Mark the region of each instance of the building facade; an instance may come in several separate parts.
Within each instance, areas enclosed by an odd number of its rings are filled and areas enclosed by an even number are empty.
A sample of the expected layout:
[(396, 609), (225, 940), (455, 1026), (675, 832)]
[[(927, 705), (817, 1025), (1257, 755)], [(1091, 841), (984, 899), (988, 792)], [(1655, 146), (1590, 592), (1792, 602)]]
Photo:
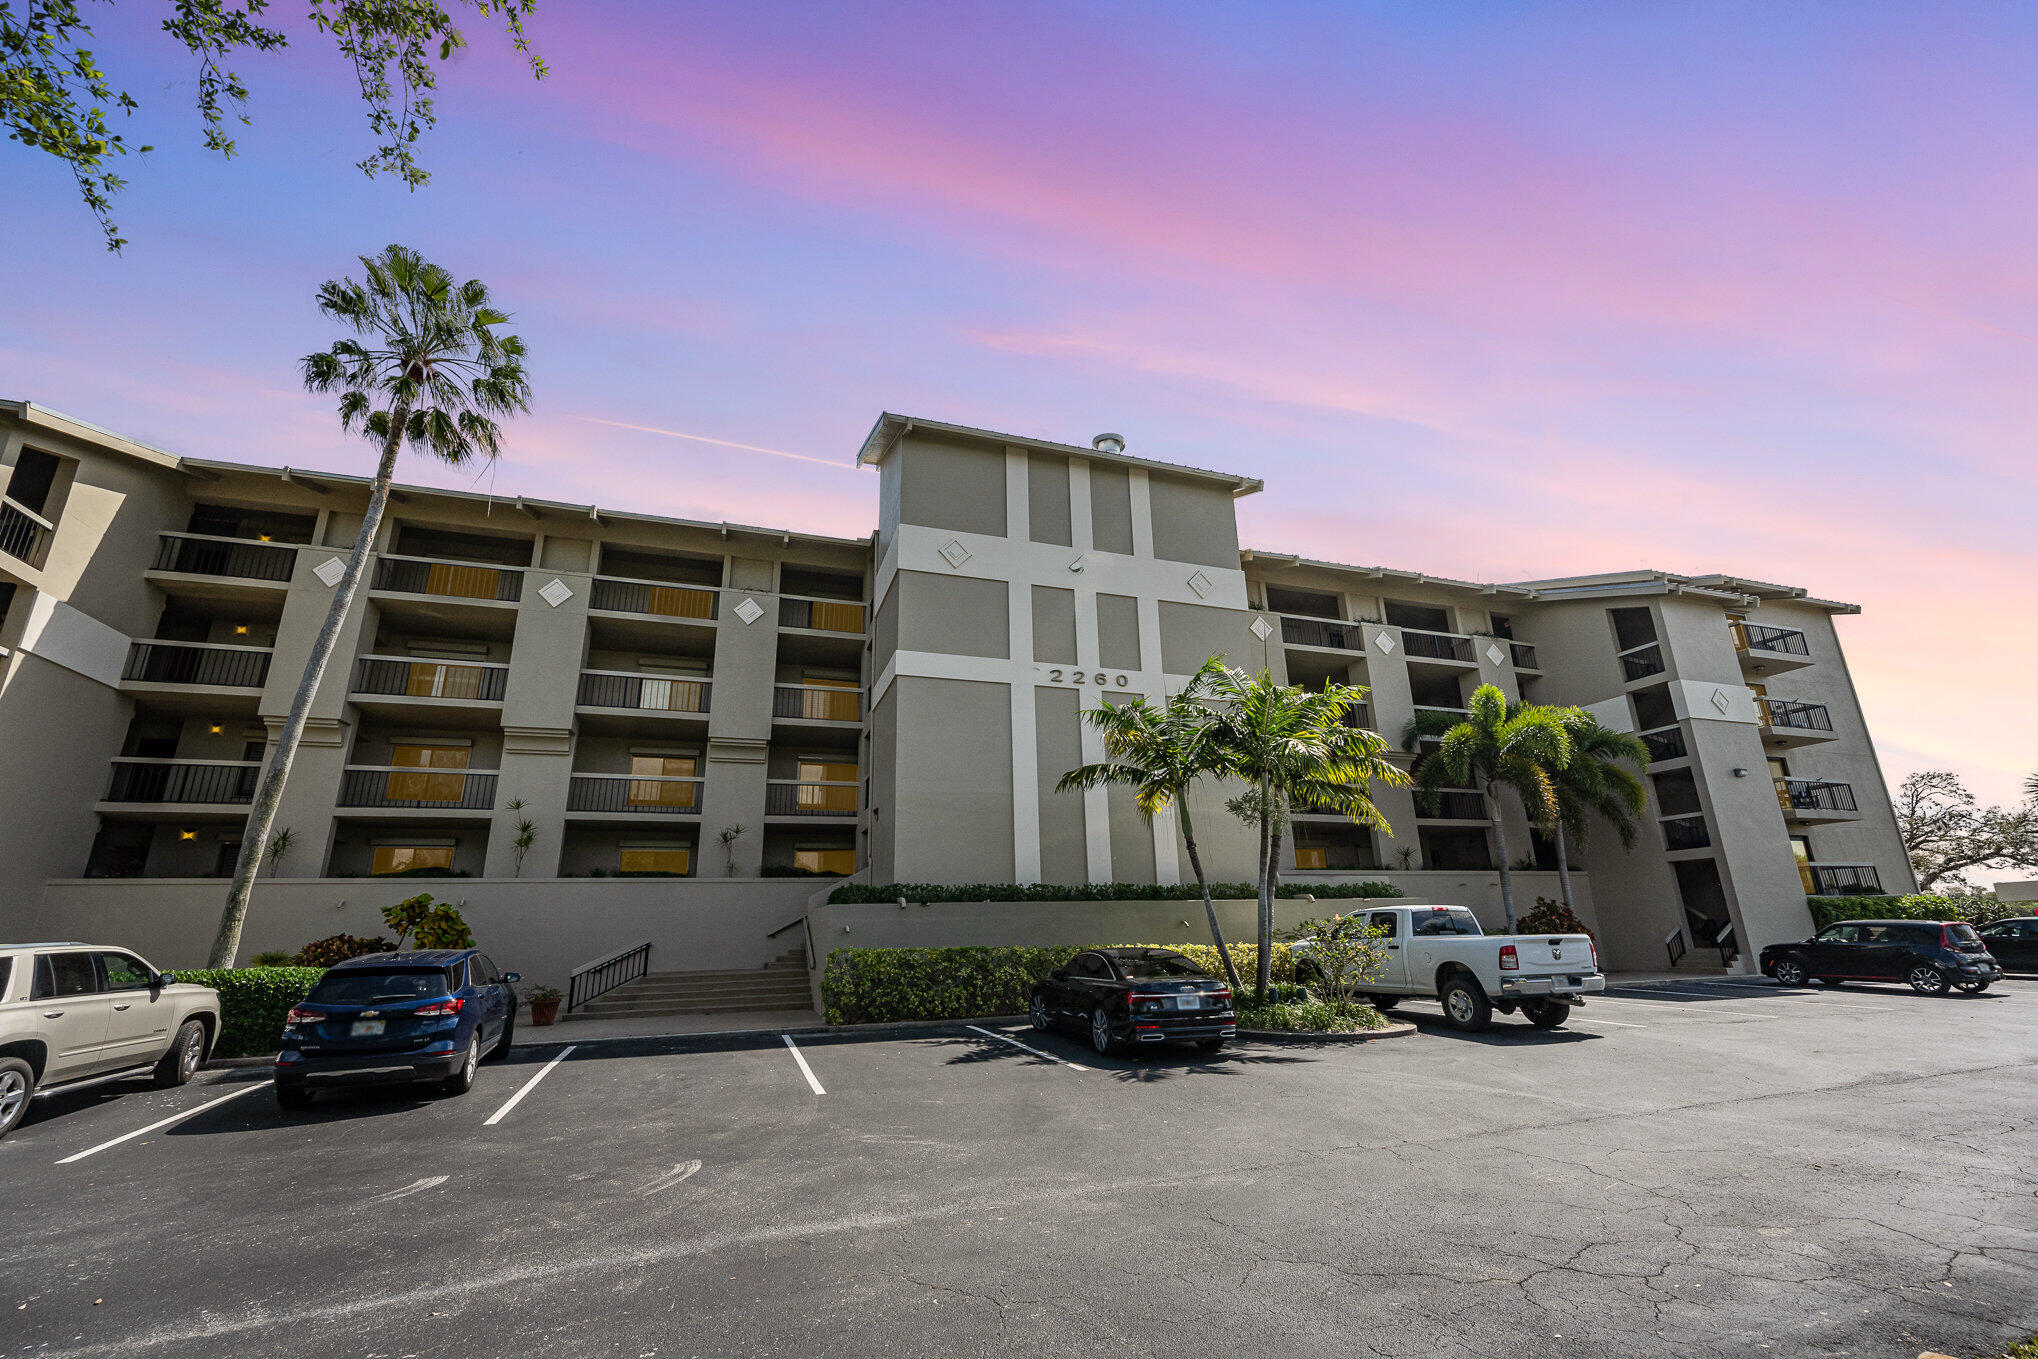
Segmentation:
[[(409, 872), (456, 876), (474, 897), (540, 883), (583, 930), (546, 946), (599, 952), (607, 902), (732, 900), (730, 883), (780, 883), (758, 909), (780, 911), (838, 873), (877, 882), (1180, 882), (1188, 870), (1174, 818), (1143, 819), (1122, 792), (1055, 793), (1062, 772), (1101, 754), (1080, 712), (1114, 697), (1163, 694), (1212, 654), (1308, 688), (1339, 680), (1369, 689), (1366, 721), (1394, 744), (1418, 709), (1459, 709), (1482, 682), (1529, 701), (1581, 705), (1651, 745), (1652, 806), (1632, 852), (1603, 827), (1575, 855), (1610, 961), (1632, 968), (1734, 956), (1808, 931), (1806, 893), (1910, 888), (1909, 872), (1832, 619), (1852, 608), (1758, 581), (1643, 572), (1491, 584), (1240, 549), (1234, 503), (1259, 482), (1136, 457), (1113, 435), (1084, 448), (886, 414), (859, 452), (879, 484), (876, 533), (862, 540), (407, 487), (394, 495), (286, 788), (265, 895), (387, 896), (362, 881)], [(237, 854), (248, 804), (367, 504), (363, 478), (179, 458), (17, 401), (0, 409), (0, 754), (0, 933), (58, 928), (88, 900), (115, 914), (211, 899)], [(1528, 887), (1548, 884), (1549, 852), (1512, 802), (1494, 809), (1473, 789), (1421, 808), (1405, 789), (1377, 789), (1392, 835), (1301, 812), (1284, 871), (1305, 882), (1381, 878), (1491, 911), (1497, 816)], [(1190, 805), (1213, 878), (1250, 879), (1255, 839), (1211, 788)]]

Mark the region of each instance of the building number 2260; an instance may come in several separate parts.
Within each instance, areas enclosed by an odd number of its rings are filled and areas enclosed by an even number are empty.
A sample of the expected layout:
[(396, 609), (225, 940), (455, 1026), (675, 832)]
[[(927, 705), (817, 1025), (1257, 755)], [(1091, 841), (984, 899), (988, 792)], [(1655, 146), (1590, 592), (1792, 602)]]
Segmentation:
[(1051, 682), (1081, 684), (1090, 683), (1102, 686), (1129, 687), (1130, 677), (1126, 674), (1119, 674), (1114, 677), (1101, 670), (1093, 671), (1074, 670), (1068, 671), (1061, 668), (1053, 668), (1048, 671)]

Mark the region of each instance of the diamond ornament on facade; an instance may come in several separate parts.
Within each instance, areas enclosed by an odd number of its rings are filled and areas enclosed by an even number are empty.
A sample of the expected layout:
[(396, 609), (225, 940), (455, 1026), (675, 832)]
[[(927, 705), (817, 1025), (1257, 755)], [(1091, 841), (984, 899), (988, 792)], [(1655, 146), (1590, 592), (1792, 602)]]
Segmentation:
[(1495, 643), (1489, 643), (1485, 654), (1491, 665), (1498, 666), (1506, 659), (1506, 653)]
[(1731, 706), (1731, 701), (1726, 691), (1722, 688), (1716, 688), (1711, 700), (1712, 706), (1723, 716), (1727, 714)]
[(540, 597), (551, 606), (556, 608), (572, 597), (573, 591), (560, 579), (555, 577), (538, 591)]
[(1375, 645), (1384, 653), (1390, 653), (1394, 651), (1396, 645), (1394, 637), (1390, 633), (1383, 631), (1376, 634), (1374, 638)]
[(328, 587), (335, 587), (345, 572), (345, 564), (341, 558), (334, 556), (313, 568), (313, 574)]
[(952, 539), (939, 549), (939, 553), (953, 569), (959, 568), (971, 558), (972, 554), (958, 539)]
[(764, 612), (763, 608), (752, 598), (746, 597), (733, 609), (733, 613), (747, 626), (753, 624)]
[(1202, 571), (1197, 571), (1188, 579), (1187, 584), (1199, 597), (1207, 598), (1214, 588), (1214, 583)]
[(1250, 630), (1256, 638), (1263, 642), (1269, 638), (1273, 630), (1271, 626), (1264, 617), (1256, 617), (1250, 626)]

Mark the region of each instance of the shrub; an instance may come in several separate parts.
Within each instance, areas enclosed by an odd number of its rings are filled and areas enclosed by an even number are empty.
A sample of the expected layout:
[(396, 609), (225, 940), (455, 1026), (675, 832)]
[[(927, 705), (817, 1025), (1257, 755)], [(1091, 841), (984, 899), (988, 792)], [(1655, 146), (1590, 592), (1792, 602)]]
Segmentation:
[(457, 910), (448, 903), (435, 903), (430, 894), (420, 894), (383, 909), (382, 914), (386, 925), (397, 933), (397, 947), (403, 947), (406, 936), (410, 936), (412, 947), (427, 949), (456, 949), (473, 947), (475, 942), (472, 933)]
[[(1157, 945), (1127, 945), (1127, 947), (1152, 947), (1167, 948), (1183, 954), (1208, 975), (1221, 979), (1226, 976), (1215, 944), (1161, 944)], [(1252, 941), (1227, 943), (1227, 949), (1238, 972), (1248, 986), (1252, 985), (1257, 966), (1257, 948)], [(1272, 980), (1277, 983), (1292, 983), (1295, 979), (1295, 961), (1290, 944), (1276, 942), (1272, 947)]]
[(1964, 921), (1977, 926), (2030, 913), (2025, 907), (2000, 902), (1992, 892), (1945, 895), (1915, 894), (1904, 896), (1816, 896), (1806, 899), (1817, 928), (1852, 919), (1911, 919), (1931, 921)]
[(760, 877), (781, 878), (838, 878), (846, 875), (840, 873), (806, 868), (801, 866), (786, 864), (761, 866)]
[(1384, 1027), (1389, 1022), (1367, 1003), (1309, 998), (1299, 1001), (1255, 1006), (1244, 1004), (1237, 1006), (1237, 1025), (1242, 1030), (1266, 1030), (1292, 1032), (1336, 1033)]
[(258, 968), (298, 966), (298, 955), (278, 950), (258, 952), (250, 960), (248, 966)]
[(1575, 913), (1558, 901), (1538, 895), (1534, 909), (1517, 919), (1515, 934), (1581, 934), (1593, 938), (1593, 932), (1587, 928)]
[(1385, 931), (1368, 924), (1364, 916), (1354, 913), (1304, 921), (1295, 929), (1296, 936), (1310, 939), (1308, 963), (1309, 984), (1333, 1003), (1349, 1003), (1362, 983), (1378, 975), (1386, 962)]
[(364, 938), (341, 933), (315, 941), (303, 948), (290, 965), (318, 968), (327, 968), (352, 958), (376, 953), (392, 951), (396, 946), (383, 937)]
[(177, 980), (213, 988), (219, 993), (222, 1023), (211, 1053), (217, 1058), (272, 1054), (279, 1049), (283, 1022), (291, 1008), (302, 1001), (324, 970), (313, 966), (176, 971)]
[[(843, 883), (830, 893), (830, 903), (887, 903), (903, 899), (915, 903), (1006, 901), (1200, 900), (1201, 891), (1194, 883), (1165, 885), (1114, 882), (1097, 884), (946, 884), (902, 883), (880, 884)], [(1379, 882), (1312, 884), (1287, 882), (1278, 886), (1276, 895), (1284, 899), (1394, 898), (1406, 893), (1394, 884)], [(1213, 899), (1255, 899), (1258, 890), (1250, 883), (1212, 883)]]

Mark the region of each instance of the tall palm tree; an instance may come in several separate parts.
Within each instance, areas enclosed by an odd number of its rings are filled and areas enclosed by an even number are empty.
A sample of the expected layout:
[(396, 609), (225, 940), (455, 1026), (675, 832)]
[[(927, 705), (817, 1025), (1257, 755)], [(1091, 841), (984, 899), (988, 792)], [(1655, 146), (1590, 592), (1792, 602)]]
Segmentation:
[(1211, 732), (1224, 772), (1252, 786), (1232, 807), (1259, 824), (1261, 849), (1258, 875), (1257, 993), (1263, 995), (1271, 982), (1273, 903), (1278, 886), (1281, 848), (1289, 809), (1298, 804), (1345, 815), (1357, 824), (1392, 831), (1370, 795), (1371, 783), (1405, 784), (1409, 776), (1385, 756), (1386, 742), (1377, 733), (1358, 728), (1348, 719), (1365, 698), (1365, 688), (1331, 683), (1318, 693), (1276, 683), (1266, 670), (1255, 674), (1226, 669), (1215, 693), (1223, 703)]
[(1434, 710), (1419, 711), (1404, 732), (1403, 749), (1414, 752), (1425, 737), (1439, 738), (1439, 747), (1416, 761), (1415, 780), (1426, 807), (1434, 808), (1443, 789), (1475, 786), (1483, 792), (1499, 858), (1499, 880), (1507, 931), (1514, 932), (1516, 916), (1508, 846), (1498, 794), (1509, 787), (1520, 795), (1532, 821), (1545, 825), (1556, 818), (1554, 775), (1571, 760), (1571, 733), (1556, 709), (1510, 702), (1498, 687), (1487, 683), (1474, 692), (1465, 718)]
[(1627, 763), (1645, 771), (1652, 759), (1647, 745), (1635, 735), (1607, 728), (1582, 709), (1566, 708), (1557, 710), (1569, 733), (1572, 751), (1567, 763), (1550, 774), (1555, 816), (1542, 824), (1555, 846), (1561, 895), (1566, 909), (1576, 914), (1568, 860), (1570, 842), (1585, 843), (1591, 818), (1597, 816), (1612, 825), (1624, 848), (1632, 849), (1637, 837), (1636, 819), (1647, 807), (1647, 784)]
[(1057, 783), (1058, 792), (1081, 791), (1096, 787), (1117, 786), (1133, 788), (1136, 807), (1148, 820), (1170, 806), (1176, 807), (1186, 848), (1205, 907), (1209, 929), (1235, 995), (1244, 992), (1223, 934), (1201, 859), (1187, 797), (1190, 785), (1217, 770), (1209, 737), (1212, 717), (1207, 701), (1209, 691), (1223, 674), (1222, 661), (1212, 656), (1181, 689), (1158, 708), (1143, 698), (1119, 704), (1105, 703), (1083, 715), (1101, 734), (1108, 760), (1071, 769)]
[(333, 652), (382, 519), (399, 451), (406, 441), (413, 449), (454, 465), (498, 455), (502, 433), (495, 418), (528, 411), (530, 395), (520, 337), (496, 333), (510, 318), (491, 304), (487, 288), (478, 279), (461, 283), (405, 246), (391, 245), (375, 257), (360, 257), (368, 278), (327, 281), (318, 291), (318, 305), (327, 315), (356, 333), (301, 361), (305, 386), (314, 393), (338, 392), (342, 430), (358, 431), (380, 446), (380, 459), (363, 521), (312, 649), (270, 762), (254, 795), (221, 925), (210, 955), (210, 967), (230, 967), (236, 955), (253, 885), (313, 699)]

